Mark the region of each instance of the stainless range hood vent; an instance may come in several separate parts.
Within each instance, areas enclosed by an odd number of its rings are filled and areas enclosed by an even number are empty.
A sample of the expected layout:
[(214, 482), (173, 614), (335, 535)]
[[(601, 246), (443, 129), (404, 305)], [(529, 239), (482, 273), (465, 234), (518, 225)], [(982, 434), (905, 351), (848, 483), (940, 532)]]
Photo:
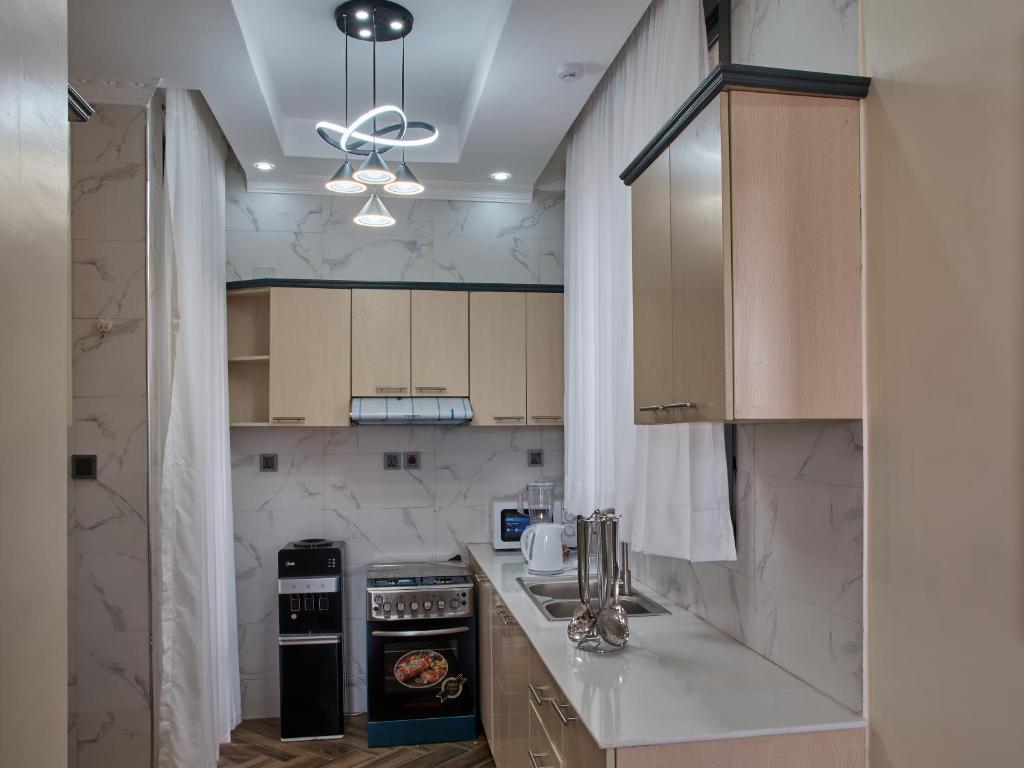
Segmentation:
[(352, 399), (350, 417), (353, 424), (405, 424), (440, 425), (466, 423), (472, 420), (473, 412), (468, 398), (454, 397), (357, 397)]

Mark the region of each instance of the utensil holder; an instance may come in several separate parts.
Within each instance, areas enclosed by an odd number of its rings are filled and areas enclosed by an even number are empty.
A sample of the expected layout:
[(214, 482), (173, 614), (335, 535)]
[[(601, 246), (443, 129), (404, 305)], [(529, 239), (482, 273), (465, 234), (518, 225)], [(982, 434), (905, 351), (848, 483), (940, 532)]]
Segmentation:
[[(587, 608), (595, 617), (609, 604), (618, 602), (618, 590), (614, 589), (618, 573), (616, 558), (618, 519), (613, 509), (597, 510), (588, 518), (577, 516), (578, 578), (580, 605)], [(623, 650), (628, 640), (621, 645), (614, 645), (606, 641), (598, 631), (595, 623), (584, 638), (575, 642), (578, 648), (588, 652), (600, 654), (616, 653)], [(596, 597), (590, 594), (590, 552), (595, 535), (597, 539), (597, 575), (598, 588)], [(628, 623), (626, 634), (628, 639)]]

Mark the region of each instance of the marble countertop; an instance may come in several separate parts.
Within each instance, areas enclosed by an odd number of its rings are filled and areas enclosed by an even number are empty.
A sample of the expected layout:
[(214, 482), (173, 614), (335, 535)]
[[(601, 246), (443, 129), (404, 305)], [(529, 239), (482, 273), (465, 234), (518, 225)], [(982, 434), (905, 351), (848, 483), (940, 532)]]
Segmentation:
[(558, 686), (600, 747), (611, 748), (865, 727), (864, 719), (634, 579), (633, 588), (671, 610), (671, 615), (631, 618), (629, 646), (620, 654), (598, 655), (578, 650), (566, 638), (566, 623), (548, 621), (515, 579), (528, 573), (520, 552), (497, 552), (488, 544), (473, 544), (468, 549), (543, 660)]

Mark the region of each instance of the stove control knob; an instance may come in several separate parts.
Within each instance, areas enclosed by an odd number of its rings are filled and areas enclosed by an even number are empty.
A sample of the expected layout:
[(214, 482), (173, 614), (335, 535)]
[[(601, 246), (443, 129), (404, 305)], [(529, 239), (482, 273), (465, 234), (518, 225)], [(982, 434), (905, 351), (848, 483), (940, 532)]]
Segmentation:
[(437, 607), (439, 610), (443, 610), (446, 606), (446, 602), (443, 600), (438, 600), (437, 603)]
[(432, 602), (428, 600), (427, 600), (423, 602), (423, 606), (424, 610), (428, 610), (429, 611), (432, 607)]
[(396, 607), (397, 611), (401, 612), (405, 611), (405, 607), (406, 607), (405, 603), (401, 601), (399, 601)]
[(409, 606), (411, 611), (417, 611), (419, 608), (419, 603), (416, 601), (412, 601)]
[(383, 609), (385, 613), (389, 613), (391, 611), (392, 607), (391, 603), (386, 601), (383, 605)]
[(376, 605), (380, 605), (383, 601), (383, 596), (379, 594), (373, 596), (373, 603)]

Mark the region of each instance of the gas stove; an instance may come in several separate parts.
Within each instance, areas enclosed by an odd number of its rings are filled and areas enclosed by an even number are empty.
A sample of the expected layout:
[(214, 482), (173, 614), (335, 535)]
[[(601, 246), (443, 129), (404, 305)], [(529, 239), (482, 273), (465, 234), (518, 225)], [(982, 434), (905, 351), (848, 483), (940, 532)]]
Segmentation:
[(473, 614), (472, 580), (467, 566), (454, 563), (396, 563), (370, 566), (367, 571), (367, 614), (372, 621), (387, 621), (468, 617)]

